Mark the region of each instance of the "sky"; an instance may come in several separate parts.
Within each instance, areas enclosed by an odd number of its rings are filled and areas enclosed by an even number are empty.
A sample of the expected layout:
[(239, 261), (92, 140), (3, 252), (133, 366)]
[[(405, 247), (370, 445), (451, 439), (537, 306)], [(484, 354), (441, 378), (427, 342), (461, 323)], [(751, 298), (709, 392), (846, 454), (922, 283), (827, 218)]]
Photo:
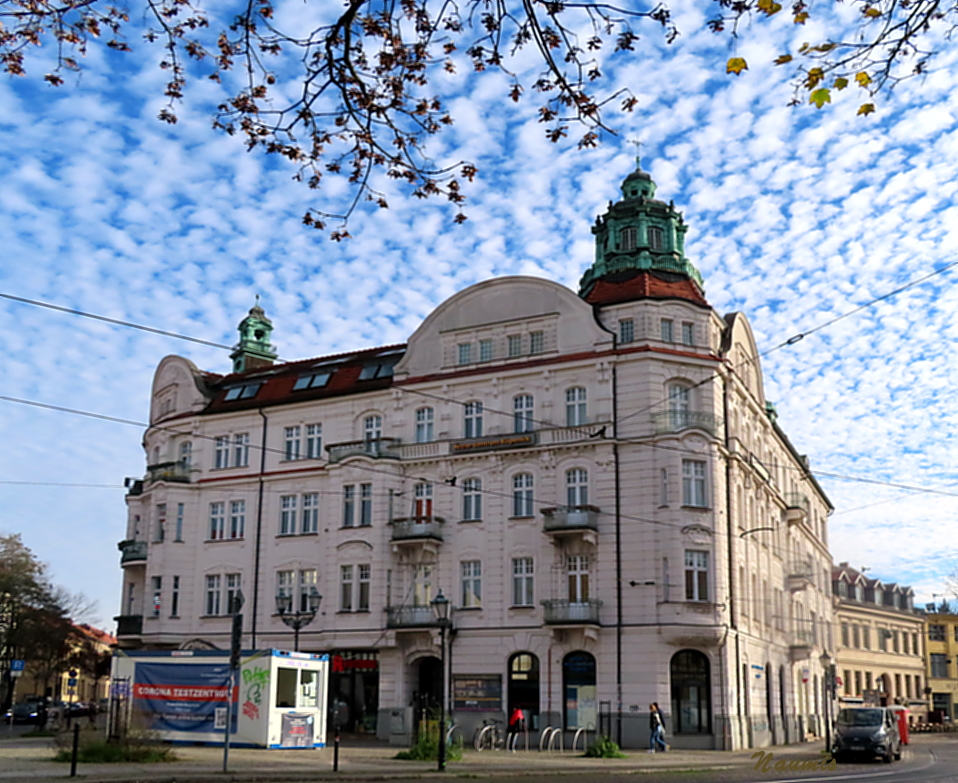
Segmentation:
[[(134, 53), (119, 56), (92, 45), (81, 72), (57, 89), (41, 82), (48, 50), (38, 50), (27, 78), (0, 77), (0, 292), (233, 345), (237, 325), (260, 293), (282, 358), (295, 359), (405, 341), (428, 313), (458, 290), (498, 275), (534, 275), (573, 287), (594, 259), (590, 227), (635, 163), (630, 139), (642, 140), (642, 164), (690, 223), (685, 250), (705, 279), (707, 298), (719, 313), (746, 312), (763, 352), (958, 259), (958, 92), (958, 49), (945, 43), (929, 74), (881, 97), (875, 115), (857, 118), (854, 96), (825, 109), (792, 105), (788, 73), (769, 64), (787, 45), (816, 32), (779, 20), (752, 24), (735, 46), (704, 30), (708, 6), (686, 0), (673, 6), (681, 36), (669, 46), (650, 25), (630, 56), (604, 63), (607, 77), (640, 99), (634, 114), (607, 117), (619, 132), (591, 151), (546, 141), (532, 101), (505, 102), (506, 80), (497, 75), (445, 74), (436, 81), (457, 122), (428, 148), (437, 161), (471, 160), (480, 174), (466, 190), (468, 221), (456, 227), (449, 204), (412, 199), (391, 182), (383, 183), (391, 208), (357, 213), (348, 225), (353, 238), (338, 244), (300, 224), (317, 195), (291, 179), (292, 171), (210, 128), (220, 86), (192, 78), (176, 126), (157, 121), (165, 76), (156, 67), (162, 50), (134, 40)], [(956, 445), (958, 422), (956, 268), (767, 354), (763, 362), (766, 396), (777, 405), (780, 424), (809, 462), (836, 509), (828, 524), (832, 556), (881, 578), (915, 586), (919, 605), (941, 596), (958, 564)], [(20, 533), (59, 585), (98, 601), (97, 621), (111, 629), (121, 585), (117, 543), (125, 534), (124, 478), (143, 475), (142, 427), (0, 401), (0, 533)], [(228, 372), (229, 352), (0, 299), (4, 366), (0, 394), (144, 423), (153, 374), (162, 356), (179, 353), (209, 371)], [(279, 4), (280, 17), (294, 21), (314, 8), (293, 0)], [(740, 76), (725, 75), (724, 62), (733, 55), (746, 57), (751, 67)], [(525, 56), (514, 67), (527, 76), (533, 63)]]

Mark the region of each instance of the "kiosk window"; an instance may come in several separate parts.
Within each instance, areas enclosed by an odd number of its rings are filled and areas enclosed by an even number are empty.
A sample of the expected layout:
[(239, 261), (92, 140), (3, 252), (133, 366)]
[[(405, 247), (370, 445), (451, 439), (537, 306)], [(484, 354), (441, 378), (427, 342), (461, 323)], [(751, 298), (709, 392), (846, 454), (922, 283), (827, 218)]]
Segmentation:
[(301, 670), (300, 693), (300, 701), (297, 706), (301, 708), (319, 708), (319, 691), (318, 672), (313, 671)]
[(298, 670), (285, 668), (277, 668), (276, 708), (296, 708), (296, 702)]

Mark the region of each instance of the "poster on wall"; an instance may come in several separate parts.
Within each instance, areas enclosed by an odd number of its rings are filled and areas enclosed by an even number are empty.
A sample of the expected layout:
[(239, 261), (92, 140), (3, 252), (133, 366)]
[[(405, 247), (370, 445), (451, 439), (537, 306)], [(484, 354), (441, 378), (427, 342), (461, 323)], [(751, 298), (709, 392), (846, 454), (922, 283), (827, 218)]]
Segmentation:
[(281, 738), (281, 747), (287, 748), (302, 747), (312, 747), (314, 742), (314, 733), (313, 729), (314, 717), (310, 714), (284, 713), (282, 717)]
[[(225, 727), (225, 710), (229, 685), (229, 668), (227, 663), (201, 663), (177, 664), (142, 662), (136, 666), (136, 681), (133, 687), (133, 707), (142, 727), (157, 731), (206, 732), (224, 731)], [(231, 731), (236, 731), (237, 715), (234, 707)], [(237, 702), (237, 693), (234, 688), (233, 701)], [(221, 718), (217, 722), (217, 714), (219, 710)]]
[(501, 675), (454, 675), (453, 680), (453, 709), (459, 711), (490, 712), (502, 712), (502, 680)]

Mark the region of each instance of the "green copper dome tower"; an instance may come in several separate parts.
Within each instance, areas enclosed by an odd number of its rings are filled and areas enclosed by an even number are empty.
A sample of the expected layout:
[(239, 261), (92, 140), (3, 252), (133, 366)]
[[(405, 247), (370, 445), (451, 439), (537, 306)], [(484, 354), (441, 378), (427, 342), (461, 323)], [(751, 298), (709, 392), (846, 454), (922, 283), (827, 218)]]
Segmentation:
[(684, 255), (684, 241), (688, 227), (671, 202), (667, 204), (655, 198), (656, 186), (650, 175), (642, 170), (637, 157), (635, 170), (626, 177), (621, 186), (622, 198), (609, 206), (605, 214), (598, 217), (592, 231), (596, 238), (595, 262), (580, 280), (579, 295), (586, 298), (598, 281), (611, 275), (643, 271), (663, 273), (663, 277), (670, 279), (684, 278), (693, 282), (701, 295), (705, 291), (700, 273)]
[(277, 357), (275, 347), (270, 344), (271, 335), (273, 327), (271, 322), (266, 316), (264, 311), (259, 304), (259, 297), (257, 294), (255, 306), (250, 309), (249, 313), (238, 326), (240, 339), (230, 356), (233, 361), (233, 372), (238, 373), (272, 365)]

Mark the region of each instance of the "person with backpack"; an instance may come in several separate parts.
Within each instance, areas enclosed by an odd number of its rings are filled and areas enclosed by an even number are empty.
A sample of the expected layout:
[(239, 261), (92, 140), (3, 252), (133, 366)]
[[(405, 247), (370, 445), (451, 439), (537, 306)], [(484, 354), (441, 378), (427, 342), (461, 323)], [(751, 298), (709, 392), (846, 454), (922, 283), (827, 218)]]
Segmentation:
[(670, 748), (664, 741), (664, 718), (657, 703), (653, 703), (649, 705), (650, 713), (650, 745), (648, 753), (655, 753), (658, 747), (664, 752)]

